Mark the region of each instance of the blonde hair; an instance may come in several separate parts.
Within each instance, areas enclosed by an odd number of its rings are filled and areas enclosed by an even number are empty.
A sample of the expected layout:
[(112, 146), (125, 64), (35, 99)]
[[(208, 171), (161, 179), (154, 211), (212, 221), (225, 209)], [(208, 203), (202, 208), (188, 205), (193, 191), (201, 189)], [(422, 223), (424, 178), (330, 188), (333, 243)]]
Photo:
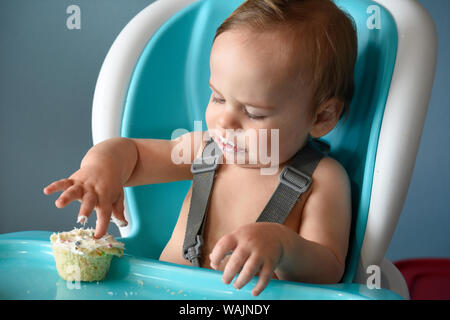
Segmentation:
[[(229, 30), (245, 27), (259, 33), (277, 30), (292, 34), (292, 52), (299, 52), (301, 48), (306, 48), (300, 51), (306, 53), (306, 61), (301, 61), (300, 65), (306, 66), (308, 81), (312, 82), (314, 93), (314, 105), (317, 106), (335, 96), (344, 103), (343, 114), (348, 112), (349, 107), (354, 91), (354, 78), (353, 73), (357, 55), (357, 38), (353, 20), (330, 0), (247, 0), (236, 9), (217, 29), (214, 40), (222, 33)], [(305, 77), (305, 70), (302, 70), (302, 77)]]

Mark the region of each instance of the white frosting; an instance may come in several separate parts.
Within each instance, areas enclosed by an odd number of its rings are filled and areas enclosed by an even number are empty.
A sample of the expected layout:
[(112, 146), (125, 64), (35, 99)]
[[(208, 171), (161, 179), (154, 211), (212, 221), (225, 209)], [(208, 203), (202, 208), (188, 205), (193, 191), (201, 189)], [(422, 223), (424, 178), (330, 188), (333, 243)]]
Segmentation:
[(111, 216), (111, 221), (116, 224), (119, 228), (127, 226), (127, 223), (124, 221), (118, 219), (113, 216)]
[(86, 216), (79, 216), (77, 220), (77, 223), (79, 223), (83, 225), (84, 227), (86, 223), (87, 223), (88, 219), (88, 217)]
[(106, 234), (99, 239), (95, 239), (94, 236), (95, 230), (91, 228), (87, 229), (79, 228), (81, 229), (76, 228), (71, 231), (58, 233), (53, 233), (50, 238), (53, 245), (62, 247), (71, 250), (72, 253), (81, 254), (96, 252), (101, 255), (105, 253), (121, 256), (123, 254), (124, 244), (114, 239), (112, 235)]

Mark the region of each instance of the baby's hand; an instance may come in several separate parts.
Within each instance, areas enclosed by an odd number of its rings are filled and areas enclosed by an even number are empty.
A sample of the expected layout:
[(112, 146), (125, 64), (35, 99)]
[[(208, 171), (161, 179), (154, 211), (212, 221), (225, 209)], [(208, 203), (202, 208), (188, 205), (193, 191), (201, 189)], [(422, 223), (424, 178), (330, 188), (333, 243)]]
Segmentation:
[(86, 166), (81, 168), (68, 178), (63, 179), (53, 182), (43, 189), (46, 196), (58, 191), (65, 190), (54, 203), (58, 208), (62, 208), (74, 200), (82, 201), (77, 221), (84, 224), (94, 209), (95, 208), (97, 212), (97, 222), (94, 238), (101, 238), (107, 231), (111, 215), (117, 220), (123, 224), (118, 226), (125, 226), (128, 224), (124, 216), (124, 191), (119, 179), (113, 177), (113, 175), (99, 167), (90, 166)]
[(233, 284), (236, 289), (240, 289), (246, 284), (259, 272), (259, 279), (252, 291), (252, 295), (257, 296), (262, 292), (269, 282), (273, 275), (273, 273), (281, 259), (283, 253), (282, 232), (281, 225), (274, 223), (253, 223), (244, 226), (229, 234), (221, 238), (215, 246), (210, 255), (211, 267), (214, 269), (218, 269), (221, 262), (225, 257), (228, 252), (233, 251), (225, 267), (222, 279), (224, 283), (229, 284), (238, 272), (238, 277)]

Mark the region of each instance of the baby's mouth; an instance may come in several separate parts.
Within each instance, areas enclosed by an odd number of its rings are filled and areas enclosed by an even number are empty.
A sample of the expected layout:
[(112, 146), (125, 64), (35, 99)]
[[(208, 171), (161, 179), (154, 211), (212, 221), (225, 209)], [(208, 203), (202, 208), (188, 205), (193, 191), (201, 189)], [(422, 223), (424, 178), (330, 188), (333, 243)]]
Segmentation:
[(235, 145), (232, 141), (226, 139), (221, 136), (217, 136), (217, 139), (215, 139), (216, 142), (223, 151), (229, 152), (240, 153), (244, 153), (246, 152), (245, 148), (240, 148)]

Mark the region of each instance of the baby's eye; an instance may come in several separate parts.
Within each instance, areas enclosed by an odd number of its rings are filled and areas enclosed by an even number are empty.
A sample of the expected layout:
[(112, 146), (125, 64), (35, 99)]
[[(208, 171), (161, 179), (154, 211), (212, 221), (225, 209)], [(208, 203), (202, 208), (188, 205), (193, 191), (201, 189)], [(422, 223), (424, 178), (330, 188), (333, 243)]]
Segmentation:
[(221, 104), (225, 103), (225, 99), (221, 99), (214, 96), (212, 96), (212, 100), (214, 103), (218, 103)]
[(265, 116), (261, 116), (253, 115), (247, 112), (247, 116), (252, 119), (258, 120), (262, 120), (263, 119), (267, 117)]
[(260, 115), (259, 113), (259, 115), (255, 113), (249, 112), (249, 107), (244, 107), (244, 110), (246, 114), (249, 118), (257, 120), (261, 120), (267, 117), (266, 115)]

